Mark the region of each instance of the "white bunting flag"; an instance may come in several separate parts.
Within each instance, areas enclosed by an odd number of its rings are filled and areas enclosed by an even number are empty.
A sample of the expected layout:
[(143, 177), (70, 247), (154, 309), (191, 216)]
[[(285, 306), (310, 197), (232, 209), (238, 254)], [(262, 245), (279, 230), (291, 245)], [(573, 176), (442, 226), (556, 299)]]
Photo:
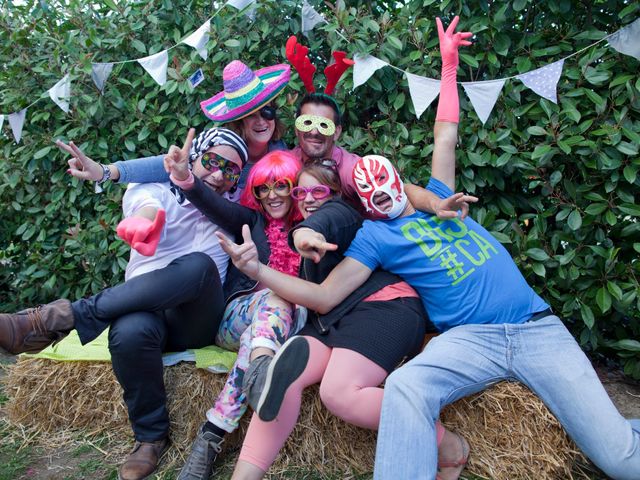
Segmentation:
[(50, 97), (65, 113), (69, 113), (69, 102), (71, 94), (71, 83), (69, 75), (67, 74), (58, 82), (54, 86), (47, 91)]
[(499, 80), (475, 82), (463, 82), (462, 85), (473, 106), (476, 113), (483, 124), (487, 121), (505, 83), (506, 79), (497, 79)]
[(557, 96), (556, 89), (563, 67), (564, 59), (561, 60), (532, 71), (515, 76), (520, 80), (529, 88), (539, 95), (557, 104)]
[(205, 23), (181, 42), (190, 46), (194, 48), (202, 58), (203, 60), (207, 60), (208, 54), (206, 47), (207, 43), (209, 40), (210, 24), (210, 20), (207, 20)]
[(100, 94), (104, 94), (104, 89), (106, 85), (106, 81), (111, 73), (113, 67), (113, 63), (92, 63), (92, 72), (91, 76), (94, 83), (100, 92)]
[(414, 108), (417, 118), (421, 118), (420, 117), (438, 95), (440, 88), (440, 81), (405, 72), (405, 74), (408, 80), (409, 89)]
[(640, 17), (632, 23), (614, 33), (608, 40), (609, 44), (617, 51), (626, 55), (632, 56), (639, 60), (640, 60)]
[(147, 57), (136, 59), (161, 87), (166, 83), (168, 60), (168, 52), (166, 50)]
[(4, 118), (5, 116), (4, 114), (0, 114), (0, 133), (4, 122)]
[(324, 17), (319, 13), (305, 0), (304, 0), (302, 7), (302, 13), (301, 30), (304, 35), (308, 37), (308, 32), (312, 31), (315, 26), (320, 23), (327, 23)]
[(246, 14), (249, 18), (254, 19), (255, 15), (255, 4), (256, 0), (229, 0), (226, 4), (232, 6), (241, 11), (247, 7), (252, 6), (246, 10)]
[(20, 142), (27, 109), (25, 108), (19, 112), (13, 113), (8, 115), (8, 120), (11, 127), (14, 138), (17, 144)]
[(370, 77), (379, 69), (389, 65), (389, 64), (373, 56), (356, 54), (354, 58), (355, 63), (353, 69), (353, 89), (367, 82)]

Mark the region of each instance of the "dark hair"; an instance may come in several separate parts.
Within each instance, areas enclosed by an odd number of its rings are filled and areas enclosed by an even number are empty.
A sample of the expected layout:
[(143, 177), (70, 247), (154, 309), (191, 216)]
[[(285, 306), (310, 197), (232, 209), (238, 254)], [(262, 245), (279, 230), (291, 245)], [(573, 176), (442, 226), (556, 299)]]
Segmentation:
[(341, 194), (342, 188), (341, 181), (337, 169), (326, 167), (316, 163), (309, 163), (311, 164), (304, 165), (297, 175), (296, 184), (297, 184), (301, 174), (306, 173), (314, 177), (322, 184), (327, 186), (337, 194)]
[(342, 126), (342, 116), (338, 105), (335, 99), (331, 96), (327, 95), (323, 93), (308, 93), (303, 97), (298, 106), (296, 112), (296, 117), (300, 116), (302, 107), (306, 104), (311, 103), (329, 106), (334, 112), (334, 123), (338, 126)]

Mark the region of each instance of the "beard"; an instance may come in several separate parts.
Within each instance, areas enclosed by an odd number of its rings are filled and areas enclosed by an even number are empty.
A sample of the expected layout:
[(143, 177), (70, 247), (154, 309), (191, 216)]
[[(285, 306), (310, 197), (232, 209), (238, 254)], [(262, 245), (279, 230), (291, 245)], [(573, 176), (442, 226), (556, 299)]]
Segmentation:
[[(333, 149), (334, 143), (331, 138), (318, 134), (319, 135), (304, 134), (300, 143), (300, 146), (304, 154), (311, 159), (318, 159), (331, 157), (331, 153)], [(318, 143), (310, 143), (315, 140)]]

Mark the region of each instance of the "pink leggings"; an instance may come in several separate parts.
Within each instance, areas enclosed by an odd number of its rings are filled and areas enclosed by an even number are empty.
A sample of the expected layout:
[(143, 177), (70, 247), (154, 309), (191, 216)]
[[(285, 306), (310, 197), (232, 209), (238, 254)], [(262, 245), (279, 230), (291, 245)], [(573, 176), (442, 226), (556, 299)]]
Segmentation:
[(285, 395), (279, 416), (271, 422), (264, 422), (254, 413), (238, 459), (252, 464), (266, 472), (275, 459), (296, 424), (299, 415), (303, 390), (310, 385), (320, 383), (320, 396), (323, 403), (333, 414), (354, 425), (370, 429), (378, 429), (383, 392), (379, 386), (388, 374), (384, 369), (357, 352), (348, 349), (327, 347), (316, 339), (305, 336), (310, 348), (310, 356), (306, 368), (298, 379), (290, 386)]

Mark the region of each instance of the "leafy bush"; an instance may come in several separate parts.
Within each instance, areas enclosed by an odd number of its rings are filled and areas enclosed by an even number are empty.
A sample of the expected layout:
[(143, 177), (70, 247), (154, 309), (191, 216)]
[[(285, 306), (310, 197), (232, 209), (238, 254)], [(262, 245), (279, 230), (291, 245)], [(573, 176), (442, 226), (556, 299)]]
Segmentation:
[[(102, 97), (91, 81), (91, 62), (134, 59), (169, 48), (202, 24), (213, 12), (211, 2), (199, 0), (89, 3), (71, 0), (63, 4), (41, 1), (5, 6), (0, 17), (0, 112), (20, 111), (70, 70), (72, 79), (72, 111), (68, 116), (49, 100), (41, 100), (28, 110), (21, 144), (14, 144), (6, 124), (0, 142), (0, 225), (0, 311), (61, 297), (77, 298), (121, 281), (128, 250), (113, 234), (120, 217), (121, 186), (109, 185), (103, 195), (94, 195), (91, 185), (79, 183), (65, 174), (65, 156), (52, 145), (55, 138), (75, 139), (89, 155), (104, 162), (161, 153), (172, 143), (181, 143), (189, 126), (203, 128), (207, 122), (199, 109), (199, 101), (220, 90), (222, 67), (236, 57), (255, 67), (284, 61), (284, 43), (292, 33), (310, 46), (320, 72), (329, 59), (331, 48), (374, 55), (405, 71), (438, 79), (440, 66), (434, 16), (449, 18), (460, 12), (462, 29), (476, 33), (475, 44), (461, 55), (460, 81), (507, 78), (564, 58), (636, 19), (640, 4), (626, 0), (583, 2), (575, 0), (494, 2), (408, 1), (338, 1), (332, 8), (314, 3), (330, 23), (317, 27), (305, 41), (300, 34), (300, 5), (288, 0), (261, 0), (254, 21), (227, 6), (213, 19), (208, 61), (204, 62), (191, 47), (181, 45), (171, 50), (167, 84), (160, 88), (136, 62), (116, 65)], [(640, 336), (637, 254), (640, 250), (640, 208), (635, 202), (639, 183), (640, 105), (639, 62), (601, 43), (567, 60), (558, 87), (558, 106), (540, 97), (515, 79), (508, 80), (488, 122), (482, 126), (462, 90), (459, 156), (459, 188), (482, 197), (471, 214), (505, 244), (532, 285), (565, 320), (586, 350), (620, 357), (629, 375), (640, 379)], [(420, 184), (428, 181), (434, 107), (416, 120), (406, 81), (396, 69), (384, 68), (355, 91), (349, 76), (336, 94), (345, 111), (346, 129), (341, 143), (359, 154), (378, 152), (394, 158), (407, 178)], [(296, 74), (285, 96), (279, 97), (286, 125), (292, 127), (296, 95), (303, 86)], [(185, 79), (201, 66), (207, 79), (193, 92)], [(294, 143), (290, 127), (286, 141)]]

